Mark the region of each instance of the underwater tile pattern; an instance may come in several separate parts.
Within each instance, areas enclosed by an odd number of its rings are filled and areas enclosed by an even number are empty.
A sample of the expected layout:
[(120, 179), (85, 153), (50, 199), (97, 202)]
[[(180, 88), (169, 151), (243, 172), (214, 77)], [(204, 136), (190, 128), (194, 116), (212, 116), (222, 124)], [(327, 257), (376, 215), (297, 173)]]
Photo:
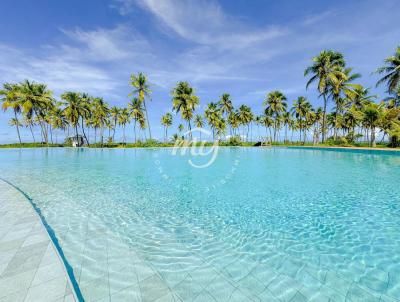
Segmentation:
[[(320, 150), (224, 148), (211, 168), (192, 171), (185, 158), (172, 156), (167, 149), (148, 150), (77, 150), (71, 149), (23, 150), (17, 155), (11, 151), (0, 151), (0, 168), (3, 175), (32, 197), (54, 230), (86, 301), (351, 301), (400, 302), (400, 189), (397, 184), (400, 174), (400, 155), (325, 151)], [(233, 166), (239, 156), (241, 163)]]
[(0, 180), (0, 301), (24, 301), (28, 302), (41, 301), (76, 301), (75, 296), (72, 292), (68, 280), (68, 276), (62, 263), (45, 228), (33, 208), (22, 194), (4, 182)]

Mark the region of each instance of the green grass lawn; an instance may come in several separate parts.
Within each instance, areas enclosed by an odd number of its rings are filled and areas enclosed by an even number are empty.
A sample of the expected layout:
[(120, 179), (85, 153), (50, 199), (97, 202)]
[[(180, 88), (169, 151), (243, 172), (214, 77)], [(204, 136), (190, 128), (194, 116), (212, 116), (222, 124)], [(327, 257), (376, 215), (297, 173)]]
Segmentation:
[[(170, 147), (174, 147), (175, 144), (171, 142), (161, 142), (154, 140), (149, 140), (144, 142), (130, 143), (105, 143), (102, 145), (99, 143), (94, 144), (90, 144), (89, 148), (141, 148)], [(306, 146), (310, 147), (314, 146), (321, 147), (353, 147), (370, 148), (367, 143), (337, 143), (329, 142), (322, 144), (314, 145), (311, 143), (300, 143), (292, 142), (290, 143), (276, 142), (271, 145), (276, 146), (280, 146), (284, 147), (289, 146)], [(62, 144), (28, 143), (14, 143), (12, 144), (0, 144), (0, 148), (29, 148), (52, 147), (72, 147), (68, 144)], [(236, 146), (249, 147), (254, 146), (257, 142), (239, 142), (219, 142), (219, 146)], [(389, 147), (387, 144), (377, 144), (376, 148), (397, 149)], [(214, 144), (212, 142), (208, 142), (204, 145), (208, 146), (212, 146)]]

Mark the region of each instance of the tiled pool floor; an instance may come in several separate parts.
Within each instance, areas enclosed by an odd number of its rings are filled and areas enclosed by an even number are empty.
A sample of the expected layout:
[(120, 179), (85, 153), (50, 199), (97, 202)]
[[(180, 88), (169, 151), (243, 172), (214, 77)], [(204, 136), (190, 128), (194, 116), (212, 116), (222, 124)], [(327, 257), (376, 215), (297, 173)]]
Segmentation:
[[(150, 245), (140, 254), (127, 244), (128, 239), (116, 235), (100, 220), (93, 216), (75, 225), (67, 227), (61, 233), (60, 240), (66, 254), (74, 255), (71, 259), (83, 295), (87, 301), (143, 301), (147, 302), (210, 301), (253, 301), (282, 302), (311, 301), (322, 302), (347, 301), (354, 302), (358, 301), (395, 302), (397, 288), (391, 288), (390, 278), (386, 272), (376, 270), (366, 273), (362, 279), (356, 281), (346, 279), (340, 271), (333, 271), (304, 263), (282, 255), (273, 255), (262, 262), (255, 262), (245, 255), (235, 256), (227, 246), (225, 259), (216, 259), (208, 258), (188, 249), (185, 253), (177, 254), (172, 250), (160, 256), (159, 249), (173, 245), (183, 250), (182, 243), (172, 242), (170, 238), (164, 242), (160, 241), (158, 246)], [(387, 288), (387, 294), (377, 295), (373, 288)], [(71, 240), (78, 241), (75, 245)]]
[[(291, 301), (363, 301), (394, 302), (398, 288), (392, 288), (390, 279), (394, 277), (382, 271), (371, 271), (358, 281), (348, 280), (338, 271), (325, 270), (282, 255), (273, 254), (264, 261), (256, 262), (245, 255), (234, 255), (228, 245), (223, 259), (210, 257), (184, 247), (182, 242), (176, 242), (167, 237), (157, 245), (149, 244), (140, 254), (128, 243), (130, 239), (112, 231), (101, 219), (94, 215), (80, 220), (70, 220), (65, 217), (65, 221), (57, 225), (56, 233), (64, 253), (73, 269), (82, 294), (86, 301), (142, 301), (147, 302), (212, 301)], [(0, 302), (9, 301), (75, 301), (63, 266), (38, 216), (24, 197), (12, 187), (0, 181)], [(385, 288), (387, 294), (377, 295), (374, 289)], [(159, 248), (168, 247), (171, 251), (160, 255)]]
[(8, 301), (13, 302), (23, 301), (27, 302), (40, 301), (63, 301), (68, 302), (77, 300), (71, 290), (69, 280), (63, 264), (60, 259), (47, 232), (35, 211), (23, 195), (9, 185), (0, 180), (0, 302)]

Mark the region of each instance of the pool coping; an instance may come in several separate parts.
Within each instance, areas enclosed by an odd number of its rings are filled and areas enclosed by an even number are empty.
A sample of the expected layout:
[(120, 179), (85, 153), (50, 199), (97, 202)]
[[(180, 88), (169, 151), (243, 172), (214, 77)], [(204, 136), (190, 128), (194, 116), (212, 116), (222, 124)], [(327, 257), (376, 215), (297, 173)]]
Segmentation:
[(356, 150), (375, 151), (379, 151), (396, 152), (400, 152), (400, 149), (398, 148), (384, 148), (378, 147), (380, 148), (366, 147), (357, 147), (349, 146), (351, 147), (337, 146), (321, 146), (315, 145), (317, 146), (281, 146), (284, 147), (289, 148), (293, 148), (316, 149), (332, 149), (351, 150)]
[(37, 215), (42, 226), (50, 240), (49, 239), (50, 243), (53, 247), (54, 251), (58, 258), (59, 262), (63, 269), (69, 286), (72, 294), (76, 302), (81, 302), (85, 301), (81, 292), (78, 284), (74, 275), (73, 270), (71, 266), (68, 262), (64, 254), (53, 229), (51, 227), (47, 222), (40, 209), (28, 194), (27, 194), (17, 186), (11, 182), (1, 177), (0, 176), (0, 181), (13, 188), (16, 192), (21, 194), (28, 202), (32, 208), (35, 214)]

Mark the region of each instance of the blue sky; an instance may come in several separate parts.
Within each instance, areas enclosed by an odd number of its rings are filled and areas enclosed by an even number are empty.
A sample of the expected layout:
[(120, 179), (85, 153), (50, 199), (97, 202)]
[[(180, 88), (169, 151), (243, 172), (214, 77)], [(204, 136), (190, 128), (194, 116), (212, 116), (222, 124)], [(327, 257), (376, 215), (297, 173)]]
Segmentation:
[[(293, 1), (243, 0), (229, 1), (193, 0), (90, 0), (85, 1), (3, 0), (1, 4), (2, 16), (0, 20), (0, 83), (20, 81), (26, 79), (47, 83), (56, 96), (67, 90), (87, 92), (94, 96), (102, 97), (112, 105), (124, 106), (128, 101), (130, 74), (141, 71), (147, 74), (152, 86), (152, 101), (148, 106), (153, 131), (156, 137), (162, 137), (162, 129), (159, 123), (160, 116), (171, 109), (171, 89), (180, 80), (189, 81), (195, 88), (203, 108), (208, 102), (217, 101), (222, 93), (229, 92), (235, 105), (248, 104), (259, 114), (262, 110), (262, 103), (267, 92), (280, 88), (287, 96), (290, 104), (299, 95), (307, 96), (314, 105), (321, 103), (313, 89), (305, 90), (304, 68), (310, 64), (311, 58), (323, 49), (332, 49), (343, 52), (349, 65), (364, 76), (358, 81), (373, 90), (377, 94), (384, 97), (384, 88), (374, 89), (377, 77), (371, 74), (400, 43), (400, 0), (367, 1)], [(0, 143), (16, 141), (15, 129), (8, 126), (9, 114), (0, 113)], [(29, 139), (29, 132), (24, 130), (23, 139)], [(177, 117), (174, 127), (180, 122)]]

